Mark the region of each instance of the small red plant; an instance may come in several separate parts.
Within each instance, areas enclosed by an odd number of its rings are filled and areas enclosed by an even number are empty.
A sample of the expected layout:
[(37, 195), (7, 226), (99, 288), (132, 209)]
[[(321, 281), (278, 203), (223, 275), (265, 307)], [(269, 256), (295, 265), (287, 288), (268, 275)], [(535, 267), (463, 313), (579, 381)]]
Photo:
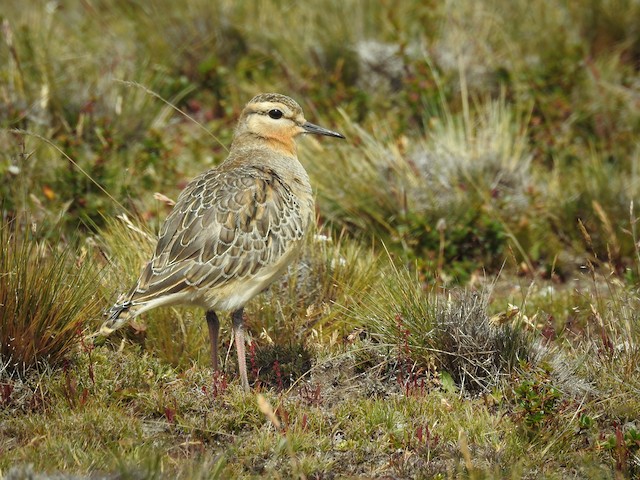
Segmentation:
[[(212, 397), (215, 398), (222, 394), (226, 391), (228, 387), (228, 383), (225, 374), (219, 371), (215, 371), (213, 374), (212, 392)], [(207, 387), (203, 386), (203, 392), (207, 393), (206, 392), (206, 388)]]
[(418, 442), (418, 447), (423, 446), (427, 448), (433, 448), (439, 444), (440, 438), (438, 434), (433, 435), (427, 424), (423, 425), (419, 425), (416, 429), (415, 436)]
[(275, 373), (277, 385), (280, 392), (284, 390), (284, 386), (283, 381), (280, 365), (277, 359), (274, 361), (273, 368)]
[[(65, 398), (71, 408), (82, 407), (87, 403), (89, 396), (89, 391), (85, 386), (80, 392), (78, 389), (78, 380), (72, 372), (69, 361), (65, 360), (63, 364), (63, 371), (65, 379), (64, 390)], [(95, 383), (93, 379), (91, 380)]]
[(395, 318), (398, 335), (398, 354), (399, 374), (402, 379), (404, 379), (411, 363), (411, 353), (409, 343), (410, 330), (405, 327), (403, 319), (400, 314), (396, 314)]
[(91, 354), (95, 346), (91, 343), (86, 343), (83, 335), (81, 326), (79, 326), (76, 331), (76, 333), (80, 339), (80, 342), (83, 353), (84, 351), (88, 356), (88, 371), (89, 377), (94, 387), (95, 387), (95, 379), (93, 363)]
[(615, 449), (616, 471), (622, 472), (626, 470), (628, 460), (629, 452), (628, 448), (627, 448), (622, 429), (619, 424), (615, 423)]
[(170, 424), (175, 425), (176, 410), (173, 408), (169, 407), (165, 407), (164, 411), (166, 419)]
[(398, 335), (398, 364), (399, 368), (397, 377), (397, 381), (404, 391), (406, 396), (418, 394), (425, 394), (425, 376), (422, 369), (416, 370), (411, 358), (411, 352), (409, 340), (410, 334), (410, 330), (405, 327), (403, 319), (401, 315), (397, 314), (395, 318)]
[(8, 383), (2, 383), (0, 386), (0, 401), (1, 405), (6, 406), (10, 404), (11, 400), (11, 396), (14, 388), (12, 384)]
[(406, 380), (404, 384), (405, 394), (407, 396), (423, 396), (426, 392), (426, 385), (425, 378), (422, 374), (421, 370), (416, 372), (412, 371)]

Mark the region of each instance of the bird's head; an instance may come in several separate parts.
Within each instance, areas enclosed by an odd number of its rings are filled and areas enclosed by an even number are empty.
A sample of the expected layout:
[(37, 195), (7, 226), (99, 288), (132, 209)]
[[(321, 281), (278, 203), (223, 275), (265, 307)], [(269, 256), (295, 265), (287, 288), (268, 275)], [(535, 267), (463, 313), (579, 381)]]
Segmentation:
[(299, 104), (289, 97), (273, 93), (256, 95), (245, 107), (239, 120), (235, 135), (235, 139), (243, 138), (244, 141), (248, 141), (261, 139), (271, 143), (273, 148), (282, 148), (288, 153), (295, 153), (295, 145), (294, 140), (298, 135), (305, 134), (321, 135), (341, 138), (345, 138), (342, 134), (319, 126), (307, 121)]

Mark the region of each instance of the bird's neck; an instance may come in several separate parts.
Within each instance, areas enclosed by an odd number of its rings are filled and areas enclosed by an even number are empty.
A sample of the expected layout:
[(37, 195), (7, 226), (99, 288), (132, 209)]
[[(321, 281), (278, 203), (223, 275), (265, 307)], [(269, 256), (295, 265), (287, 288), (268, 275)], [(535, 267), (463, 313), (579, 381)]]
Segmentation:
[(262, 146), (253, 142), (245, 144), (234, 142), (227, 159), (224, 163), (230, 168), (236, 168), (242, 166), (256, 166), (270, 170), (277, 174), (281, 178), (288, 182), (297, 195), (302, 198), (312, 198), (312, 191), (308, 174), (296, 156), (288, 154), (284, 155)]
[(295, 141), (292, 137), (288, 137), (271, 134), (267, 136), (263, 136), (248, 132), (237, 132), (234, 138), (231, 146), (231, 150), (252, 148), (259, 149), (264, 149), (282, 155), (289, 157), (297, 158), (297, 149)]

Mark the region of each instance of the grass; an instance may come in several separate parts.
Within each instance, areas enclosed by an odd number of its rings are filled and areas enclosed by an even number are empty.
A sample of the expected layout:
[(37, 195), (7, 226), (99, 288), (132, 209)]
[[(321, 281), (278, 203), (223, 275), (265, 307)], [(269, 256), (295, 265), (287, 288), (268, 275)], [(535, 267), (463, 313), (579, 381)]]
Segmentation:
[(98, 313), (100, 303), (104, 300), (93, 287), (99, 275), (93, 264), (67, 247), (57, 250), (43, 242), (37, 242), (33, 237), (38, 226), (28, 217), (21, 216), (3, 224), (0, 234), (0, 268), (2, 272), (0, 279), (0, 313), (3, 319), (0, 328), (2, 371), (21, 372), (37, 367), (39, 362), (44, 361), (53, 366), (61, 366), (73, 352), (87, 320)]
[[(50, 2), (31, 0), (26, 8), (9, 5), (0, 13), (0, 242), (0, 476), (11, 478), (65, 475), (152, 478), (635, 478), (640, 474), (640, 361), (638, 205), (638, 3), (626, 0), (514, 2), (284, 2), (132, 1)], [(301, 140), (299, 154), (316, 188), (318, 225), (283, 278), (247, 306), (249, 396), (240, 389), (232, 354), (221, 377), (211, 374), (205, 322), (201, 310), (176, 308), (152, 310), (97, 346), (81, 340), (101, 325), (103, 312), (136, 278), (154, 246), (155, 234), (187, 180), (224, 159), (242, 105), (259, 91), (281, 91), (299, 100), (309, 120), (345, 133), (347, 143)], [(230, 322), (223, 318), (221, 337), (224, 352), (230, 347)]]

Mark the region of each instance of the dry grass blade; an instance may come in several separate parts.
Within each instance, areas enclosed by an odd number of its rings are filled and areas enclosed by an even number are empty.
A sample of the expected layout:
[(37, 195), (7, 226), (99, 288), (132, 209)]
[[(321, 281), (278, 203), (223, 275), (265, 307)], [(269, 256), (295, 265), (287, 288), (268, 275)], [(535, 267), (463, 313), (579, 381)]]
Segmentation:
[[(158, 99), (168, 107), (174, 110), (192, 122), (200, 128), (213, 139), (226, 151), (229, 151), (225, 144), (200, 122), (170, 101), (165, 99), (161, 95), (150, 88), (137, 82), (129, 81), (117, 80), (115, 81), (124, 85), (142, 89), (145, 93)], [(183, 92), (184, 96), (189, 92)]]

